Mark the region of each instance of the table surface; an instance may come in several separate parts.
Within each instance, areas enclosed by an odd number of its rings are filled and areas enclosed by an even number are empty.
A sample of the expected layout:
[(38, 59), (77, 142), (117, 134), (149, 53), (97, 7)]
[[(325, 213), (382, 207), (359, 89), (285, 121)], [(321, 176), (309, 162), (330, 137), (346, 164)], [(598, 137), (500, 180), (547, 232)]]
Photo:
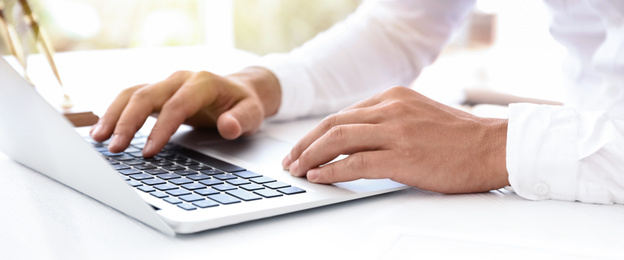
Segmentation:
[[(464, 195), (444, 195), (412, 188), (383, 195), (235, 225), (190, 235), (167, 236), (47, 177), (22, 166), (0, 152), (0, 189), (4, 197), (0, 201), (0, 255), (4, 259), (128, 259), (132, 257), (162, 259), (222, 256), (226, 257), (293, 258), (345, 257), (370, 259), (437, 258), (483, 259), (498, 258), (524, 259), (537, 256), (550, 259), (624, 259), (624, 205), (600, 205), (555, 201), (528, 201), (506, 190)], [(256, 59), (253, 55), (234, 50), (211, 51), (200, 47), (180, 48), (95, 51), (58, 54), (58, 64), (69, 91), (100, 114), (120, 89), (135, 84), (163, 79), (176, 69), (208, 70), (221, 74), (232, 72)], [(266, 123), (262, 131), (279, 131), (281, 124), (296, 124), (300, 122)], [(309, 120), (300, 124), (306, 127), (311, 125)], [(295, 139), (298, 133), (291, 133)]]

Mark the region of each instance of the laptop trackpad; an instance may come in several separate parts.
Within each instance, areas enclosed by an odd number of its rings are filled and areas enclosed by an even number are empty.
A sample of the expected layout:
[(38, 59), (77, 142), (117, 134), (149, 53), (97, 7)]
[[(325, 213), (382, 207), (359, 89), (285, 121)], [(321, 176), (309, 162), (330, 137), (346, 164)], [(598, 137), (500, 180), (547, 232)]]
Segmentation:
[(224, 142), (214, 143), (204, 146), (229, 156), (245, 161), (259, 165), (281, 165), (281, 161), (290, 151), (293, 145), (289, 143), (269, 137), (263, 136), (264, 137), (248, 138), (237, 140)]

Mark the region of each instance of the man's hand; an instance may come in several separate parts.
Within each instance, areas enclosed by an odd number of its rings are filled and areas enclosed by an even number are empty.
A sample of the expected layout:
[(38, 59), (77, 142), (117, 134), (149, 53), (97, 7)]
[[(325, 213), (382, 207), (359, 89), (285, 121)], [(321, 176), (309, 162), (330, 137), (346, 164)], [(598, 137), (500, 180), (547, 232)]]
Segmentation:
[(225, 77), (220, 76), (207, 72), (178, 71), (165, 80), (153, 84), (141, 85), (126, 89), (118, 96), (91, 131), (92, 138), (97, 141), (103, 141), (113, 136), (108, 148), (112, 152), (119, 152), (127, 148), (135, 133), (141, 128), (148, 116), (154, 113), (158, 113), (157, 121), (151, 133), (143, 150), (143, 156), (148, 157), (155, 155), (161, 150), (182, 123), (197, 127), (212, 127), (216, 126), (221, 136), (227, 139), (234, 139), (240, 136), (254, 133), (260, 126), (264, 118), (276, 113), (280, 103), (281, 95), (279, 83), (273, 74), (267, 70), (261, 68), (253, 67)]
[[(290, 153), (284, 158), (283, 165), (294, 176), (306, 176), (310, 181), (318, 183), (330, 183), (354, 180), (362, 178), (372, 179), (389, 178), (398, 182), (419, 188), (442, 193), (464, 193), (486, 191), (500, 188), (509, 185), (505, 159), (507, 120), (480, 118), (433, 101), (408, 88), (402, 87), (394, 87), (369, 99), (365, 100), (326, 118), (296, 144)], [(350, 155), (344, 159), (326, 164), (342, 154)]]

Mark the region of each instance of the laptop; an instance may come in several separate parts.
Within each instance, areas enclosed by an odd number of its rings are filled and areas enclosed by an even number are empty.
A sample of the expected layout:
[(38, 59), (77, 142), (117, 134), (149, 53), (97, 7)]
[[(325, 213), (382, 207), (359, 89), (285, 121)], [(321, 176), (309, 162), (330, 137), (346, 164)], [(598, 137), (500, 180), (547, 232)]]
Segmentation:
[(171, 142), (159, 155), (152, 158), (142, 158), (139, 153), (145, 138), (139, 134), (125, 153), (113, 154), (107, 151), (105, 143), (96, 143), (88, 138), (88, 129), (76, 128), (38, 93), (4, 58), (0, 58), (0, 150), (18, 163), (53, 179), (168, 235), (193, 233), (239, 223), (390, 192), (406, 188), (406, 186), (389, 180), (360, 180), (329, 185), (313, 184), (302, 178), (293, 177), (281, 168), (281, 161), (297, 140), (293, 136), (304, 134), (312, 125), (309, 120), (276, 125), (263, 126), (258, 134), (251, 137), (233, 141), (225, 141), (216, 134), (197, 131), (183, 127), (172, 137)]

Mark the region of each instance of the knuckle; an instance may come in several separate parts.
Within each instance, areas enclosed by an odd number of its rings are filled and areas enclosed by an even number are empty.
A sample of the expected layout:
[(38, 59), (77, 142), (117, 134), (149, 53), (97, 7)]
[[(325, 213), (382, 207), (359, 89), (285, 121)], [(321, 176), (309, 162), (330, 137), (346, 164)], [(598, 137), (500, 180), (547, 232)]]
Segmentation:
[(142, 100), (149, 99), (150, 95), (150, 91), (149, 88), (147, 88), (143, 87), (145, 88), (140, 88), (133, 92), (131, 96), (131, 99), (138, 100)]
[(302, 165), (303, 166), (307, 165), (307, 163), (310, 159), (310, 154), (306, 151), (303, 151), (299, 157), (299, 161), (300, 169)]
[(391, 87), (382, 92), (382, 95), (386, 97), (388, 96), (392, 96), (403, 95), (409, 88), (401, 86), (395, 86)]
[(131, 96), (138, 90), (144, 87), (146, 85), (137, 85), (137, 86), (126, 88), (121, 91), (119, 95), (120, 96), (125, 96), (123, 97)]
[(335, 125), (337, 121), (336, 115), (334, 114), (328, 116), (321, 121), (321, 128), (326, 132), (333, 128)]
[(336, 127), (332, 127), (327, 133), (328, 138), (331, 140), (341, 140), (345, 138), (346, 132), (345, 126), (334, 126)]
[(195, 72), (194, 75), (195, 77), (204, 78), (209, 78), (214, 76), (216, 75), (212, 73), (207, 71), (197, 71), (199, 72)]
[(180, 70), (171, 74), (170, 78), (185, 78), (190, 74), (193, 72), (186, 70)]
[(402, 114), (402, 115), (408, 112), (409, 108), (409, 104), (406, 102), (402, 100), (392, 100), (385, 104), (384, 108), (385, 112), (385, 113), (396, 114)]
[(357, 170), (355, 171), (365, 170), (366, 168), (366, 161), (363, 156), (359, 153), (356, 153), (349, 156), (349, 160), (347, 160), (347, 168), (351, 170)]
[(300, 142), (297, 142), (293, 147), (291, 151), (291, 158), (299, 158), (301, 154), (302, 154), (305, 149), (304, 145)]
[(170, 113), (178, 114), (180, 116), (187, 118), (193, 115), (196, 111), (192, 111), (192, 110), (185, 101), (179, 99), (173, 98), (172, 98), (168, 100), (163, 104), (162, 110), (167, 111)]
[(320, 168), (323, 169), (323, 174), (319, 176), (321, 176), (324, 178), (322, 179), (331, 180), (335, 180), (336, 178), (336, 172), (335, 167), (331, 167), (327, 166), (329, 167), (324, 167)]

